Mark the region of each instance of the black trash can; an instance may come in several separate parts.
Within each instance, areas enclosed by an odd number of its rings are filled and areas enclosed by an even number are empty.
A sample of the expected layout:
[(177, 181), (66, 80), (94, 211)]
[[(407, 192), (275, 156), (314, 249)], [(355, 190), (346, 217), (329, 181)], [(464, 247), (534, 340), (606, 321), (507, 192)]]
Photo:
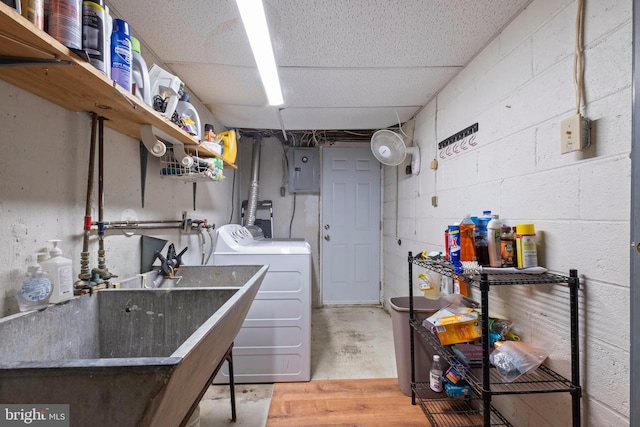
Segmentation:
[[(411, 363), (409, 317), (409, 296), (404, 297), (394, 297), (389, 299), (391, 310), (395, 355), (399, 388), (407, 396), (411, 396)], [(418, 336), (414, 339), (416, 378), (416, 382), (429, 382), (429, 371), (434, 350)], [(441, 299), (434, 300), (413, 296), (414, 314), (422, 318), (428, 317), (448, 304)]]

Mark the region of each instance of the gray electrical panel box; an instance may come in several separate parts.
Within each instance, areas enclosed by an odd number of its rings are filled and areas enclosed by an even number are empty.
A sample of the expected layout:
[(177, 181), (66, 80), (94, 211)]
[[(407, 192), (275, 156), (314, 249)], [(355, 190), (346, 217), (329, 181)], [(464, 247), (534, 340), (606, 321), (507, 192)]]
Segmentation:
[(319, 148), (306, 148), (292, 147), (287, 152), (287, 156), (289, 172), (288, 181), (288, 189), (290, 193), (299, 193), (318, 194), (320, 191), (320, 173)]

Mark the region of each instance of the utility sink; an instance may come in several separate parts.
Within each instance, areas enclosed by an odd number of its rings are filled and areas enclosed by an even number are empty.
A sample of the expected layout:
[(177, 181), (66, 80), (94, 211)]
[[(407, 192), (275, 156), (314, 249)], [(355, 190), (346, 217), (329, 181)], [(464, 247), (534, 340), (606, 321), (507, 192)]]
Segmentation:
[(70, 404), (70, 426), (178, 426), (185, 423), (203, 391), (207, 388), (238, 333), (269, 266), (242, 266), (225, 267), (188, 267), (197, 278), (192, 281), (186, 276), (179, 280), (180, 287), (149, 289), (110, 289), (75, 298), (65, 303), (49, 306), (46, 310), (20, 313), (0, 319), (0, 404)]

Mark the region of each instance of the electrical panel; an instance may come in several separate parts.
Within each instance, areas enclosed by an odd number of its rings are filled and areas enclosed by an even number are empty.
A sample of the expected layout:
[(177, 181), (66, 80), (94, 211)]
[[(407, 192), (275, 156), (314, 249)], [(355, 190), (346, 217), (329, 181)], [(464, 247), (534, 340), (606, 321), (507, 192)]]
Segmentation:
[(306, 148), (292, 147), (287, 151), (288, 171), (288, 189), (290, 193), (296, 193), (319, 194), (320, 190), (320, 169), (319, 148)]

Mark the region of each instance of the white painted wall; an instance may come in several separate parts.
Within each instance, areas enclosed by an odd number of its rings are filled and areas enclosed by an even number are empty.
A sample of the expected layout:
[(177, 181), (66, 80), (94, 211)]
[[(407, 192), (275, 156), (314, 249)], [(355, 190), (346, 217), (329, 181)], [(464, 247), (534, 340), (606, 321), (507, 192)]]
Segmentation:
[[(279, 139), (275, 137), (261, 139), (261, 156), (258, 195), (258, 200), (269, 200), (273, 201), (274, 231), (274, 237), (278, 239), (303, 238), (310, 244), (312, 253), (312, 306), (316, 307), (320, 304), (319, 271), (319, 208), (320, 198), (318, 194), (291, 194), (287, 189), (285, 197), (280, 196), (280, 186), (287, 186), (286, 165), (284, 161), (285, 151), (288, 147), (282, 145)], [(250, 137), (241, 137), (239, 143), (239, 152), (237, 161), (239, 178), (236, 187), (239, 202), (238, 209), (242, 200), (248, 200), (254, 139)], [(268, 211), (259, 208), (256, 218), (268, 218)], [(238, 211), (237, 222), (240, 223), (240, 212)]]
[[(89, 113), (73, 113), (0, 80), (3, 101), (0, 105), (0, 143), (5, 154), (0, 159), (0, 225), (4, 231), (0, 235), (0, 315), (8, 315), (18, 310), (11, 290), (15, 284), (20, 283), (29, 256), (47, 245), (47, 239), (61, 239), (60, 247), (65, 255), (73, 260), (74, 278), (79, 274), (88, 172), (91, 119)], [(160, 160), (149, 154), (145, 202), (145, 207), (141, 209), (139, 143), (105, 127), (105, 221), (118, 221), (125, 209), (133, 209), (140, 220), (180, 220), (183, 209), (194, 219), (207, 218), (210, 223), (220, 224), (228, 222), (230, 210), (230, 182), (197, 184), (197, 211), (193, 212), (192, 185), (160, 177)], [(108, 232), (105, 240), (107, 267), (121, 278), (140, 272), (140, 232), (129, 238), (120, 231)], [(186, 246), (190, 248), (184, 260), (190, 264), (199, 264), (201, 259), (201, 245), (198, 235), (188, 235), (173, 231), (150, 231), (145, 234), (170, 240), (180, 249)], [(91, 268), (97, 267), (97, 238), (91, 238)], [(97, 166), (96, 162), (92, 218), (97, 221)]]
[[(583, 424), (591, 426), (624, 426), (629, 424), (629, 252), (628, 243), (630, 210), (631, 60), (631, 2), (586, 2), (585, 22), (586, 94), (585, 115), (592, 120), (592, 146), (584, 152), (560, 155), (559, 122), (575, 112), (575, 95), (573, 83), (573, 50), (575, 42), (575, 0), (535, 0), (436, 97), (414, 118), (415, 138), (422, 151), (424, 163), (419, 177), (406, 177), (394, 168), (385, 168), (384, 191), (384, 297), (407, 295), (407, 251), (442, 250), (445, 226), (461, 219), (465, 213), (480, 214), (485, 208), (499, 214), (508, 225), (533, 221), (538, 235), (540, 264), (555, 272), (567, 274), (569, 269), (578, 269), (582, 287), (580, 294), (581, 367), (583, 386)], [(552, 340), (556, 346), (548, 364), (569, 378), (568, 291), (560, 287), (521, 287), (491, 289), (491, 312), (513, 318), (516, 331), (526, 341)], [(571, 426), (569, 394), (516, 397), (496, 397), (494, 401), (508, 419), (518, 426)], [(437, 143), (478, 121), (477, 146), (459, 154), (439, 158)], [(434, 158), (440, 159), (437, 172), (429, 169), (427, 163)], [(431, 207), (431, 196), (438, 196), (438, 207)]]

